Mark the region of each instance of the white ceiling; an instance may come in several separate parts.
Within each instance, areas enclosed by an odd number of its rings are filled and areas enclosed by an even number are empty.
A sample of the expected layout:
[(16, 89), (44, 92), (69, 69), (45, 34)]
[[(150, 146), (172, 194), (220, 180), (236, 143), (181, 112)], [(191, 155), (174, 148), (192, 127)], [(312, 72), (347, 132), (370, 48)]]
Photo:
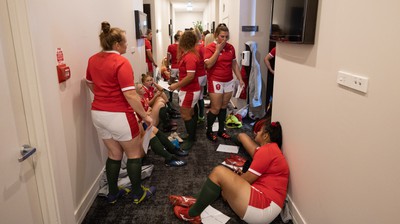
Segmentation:
[(193, 7), (193, 11), (191, 12), (203, 12), (209, 0), (170, 0), (171, 3), (176, 12), (188, 12), (187, 10), (187, 6), (190, 1)]

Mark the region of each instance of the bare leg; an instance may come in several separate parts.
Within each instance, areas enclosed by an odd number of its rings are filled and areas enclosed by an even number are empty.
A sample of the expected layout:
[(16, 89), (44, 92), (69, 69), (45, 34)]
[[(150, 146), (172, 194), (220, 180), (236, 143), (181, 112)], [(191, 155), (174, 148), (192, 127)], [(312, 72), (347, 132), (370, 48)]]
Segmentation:
[(218, 166), (213, 169), (209, 176), (209, 179), (216, 184), (221, 187), (223, 197), (225, 198), (231, 207), (239, 217), (243, 218), (245, 214), (248, 204), (250, 197), (250, 193), (251, 185), (245, 180), (235, 173), (229, 169), (223, 166)]

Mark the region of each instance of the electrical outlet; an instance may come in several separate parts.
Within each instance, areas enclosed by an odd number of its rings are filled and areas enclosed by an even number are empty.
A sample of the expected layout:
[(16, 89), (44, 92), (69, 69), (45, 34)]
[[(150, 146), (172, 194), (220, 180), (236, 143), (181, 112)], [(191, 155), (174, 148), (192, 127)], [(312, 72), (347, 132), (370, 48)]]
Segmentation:
[(366, 77), (361, 76), (352, 74), (347, 72), (341, 71), (339, 71), (338, 74), (337, 79), (337, 83), (341, 85), (346, 86), (353, 89), (366, 93), (367, 93), (368, 87), (368, 78)]

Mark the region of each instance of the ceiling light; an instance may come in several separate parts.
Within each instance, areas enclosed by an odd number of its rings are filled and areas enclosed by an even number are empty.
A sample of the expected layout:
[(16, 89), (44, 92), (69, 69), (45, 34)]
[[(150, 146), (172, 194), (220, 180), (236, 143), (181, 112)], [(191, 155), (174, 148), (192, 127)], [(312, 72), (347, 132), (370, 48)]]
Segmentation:
[(192, 11), (193, 9), (192, 3), (190, 2), (188, 2), (187, 7), (186, 6), (187, 11)]

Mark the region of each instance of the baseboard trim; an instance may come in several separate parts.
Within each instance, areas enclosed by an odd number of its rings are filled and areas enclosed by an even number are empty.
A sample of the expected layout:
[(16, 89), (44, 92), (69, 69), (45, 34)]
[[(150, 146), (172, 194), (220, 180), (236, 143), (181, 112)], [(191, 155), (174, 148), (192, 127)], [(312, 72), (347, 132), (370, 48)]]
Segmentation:
[(294, 203), (289, 195), (288, 196), (288, 203), (290, 212), (292, 216), (293, 220), (292, 220), (294, 224), (307, 224), (302, 216)]
[(76, 223), (82, 223), (86, 215), (97, 196), (99, 191), (99, 181), (102, 176), (103, 172), (104, 173), (103, 169), (102, 169), (98, 176), (81, 202), (77, 208), (74, 213), (75, 217)]

